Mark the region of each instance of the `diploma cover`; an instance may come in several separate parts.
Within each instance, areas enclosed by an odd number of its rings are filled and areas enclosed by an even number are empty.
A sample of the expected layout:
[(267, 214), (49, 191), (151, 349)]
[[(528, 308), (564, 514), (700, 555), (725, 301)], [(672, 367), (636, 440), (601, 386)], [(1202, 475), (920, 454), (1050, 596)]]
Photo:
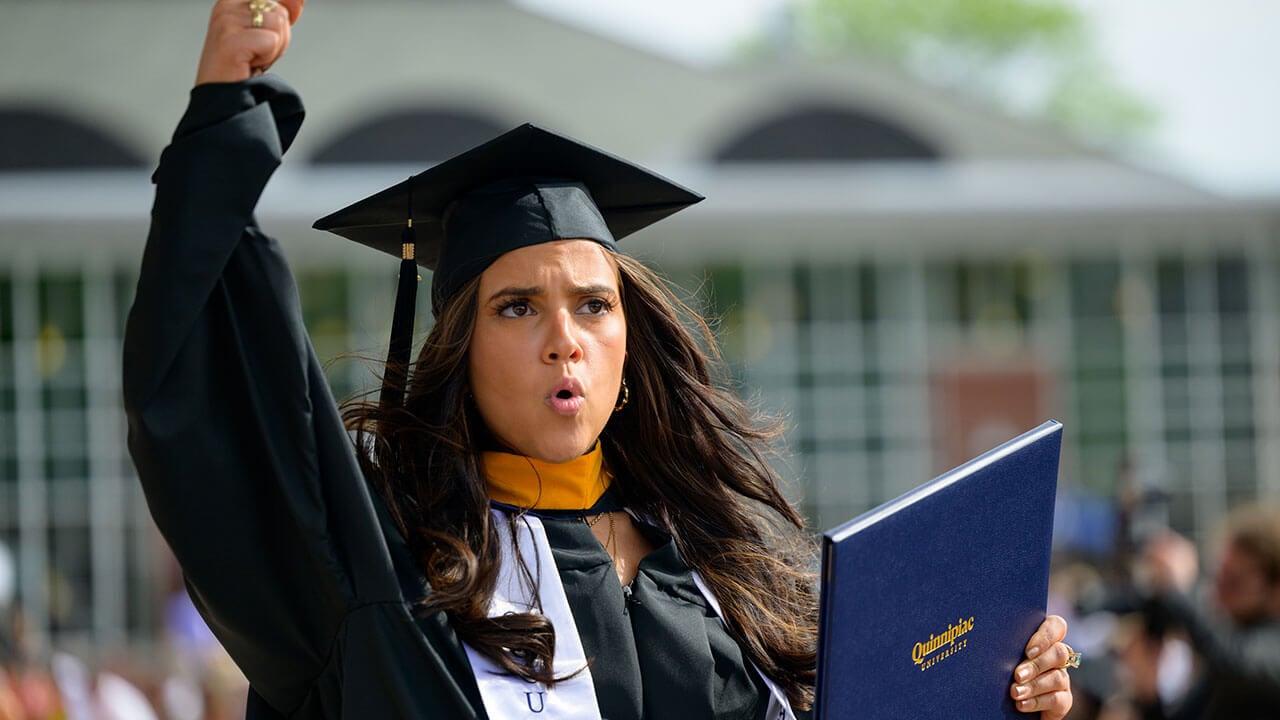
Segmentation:
[(1055, 495), (1062, 426), (1052, 420), (825, 534), (815, 719), (885, 720), (907, 718), (1027, 718), (1016, 711), (1009, 694), (1013, 669), (1022, 659), (1027, 641), (1045, 617)]

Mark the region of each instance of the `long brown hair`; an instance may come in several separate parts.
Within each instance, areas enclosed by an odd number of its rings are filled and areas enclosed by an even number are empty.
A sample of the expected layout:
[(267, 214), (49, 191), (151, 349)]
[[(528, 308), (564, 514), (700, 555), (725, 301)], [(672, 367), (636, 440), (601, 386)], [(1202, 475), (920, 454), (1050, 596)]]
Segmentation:
[[(761, 672), (780, 684), (798, 709), (811, 706), (815, 671), (817, 610), (814, 552), (801, 517), (779, 491), (779, 479), (769, 462), (781, 427), (720, 386), (722, 363), (707, 323), (677, 297), (657, 275), (634, 259), (616, 254), (628, 332), (626, 373), (631, 402), (611, 417), (601, 436), (602, 451), (615, 475), (614, 486), (628, 508), (652, 520), (670, 534), (682, 558), (703, 577), (720, 604), (728, 629)], [(486, 617), (498, 572), (498, 533), (492, 525), (478, 459), (488, 432), (468, 396), (467, 356), (477, 305), (478, 278), (465, 285), (443, 308), (411, 370), (404, 408), (384, 408), (361, 398), (343, 404), (343, 416), (355, 437), (366, 478), (383, 499), (408, 542), (430, 586), (423, 610), (446, 612), (460, 638), (510, 672), (530, 680), (553, 683), (554, 632), (544, 616), (533, 614)]]

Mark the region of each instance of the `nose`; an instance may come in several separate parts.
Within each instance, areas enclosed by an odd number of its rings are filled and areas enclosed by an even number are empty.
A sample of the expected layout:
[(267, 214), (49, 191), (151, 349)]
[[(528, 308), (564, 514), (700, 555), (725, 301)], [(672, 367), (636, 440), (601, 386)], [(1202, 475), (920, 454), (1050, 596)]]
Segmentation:
[(572, 313), (568, 311), (560, 311), (550, 326), (549, 333), (543, 354), (544, 362), (553, 362), (576, 361), (582, 358), (583, 351), (576, 334), (577, 329), (574, 325)]

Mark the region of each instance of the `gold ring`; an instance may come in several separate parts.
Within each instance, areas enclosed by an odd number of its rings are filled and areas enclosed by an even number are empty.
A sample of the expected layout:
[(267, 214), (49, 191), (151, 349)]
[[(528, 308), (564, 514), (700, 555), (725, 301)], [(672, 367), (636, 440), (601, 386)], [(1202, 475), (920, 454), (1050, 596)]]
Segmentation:
[(270, 12), (275, 7), (275, 3), (270, 0), (249, 0), (249, 10), (253, 13), (251, 23), (252, 27), (257, 28), (262, 28), (264, 24), (264, 13)]
[(1061, 669), (1079, 669), (1082, 658), (1082, 653), (1075, 651), (1071, 646), (1064, 642), (1063, 645), (1067, 650), (1068, 656)]

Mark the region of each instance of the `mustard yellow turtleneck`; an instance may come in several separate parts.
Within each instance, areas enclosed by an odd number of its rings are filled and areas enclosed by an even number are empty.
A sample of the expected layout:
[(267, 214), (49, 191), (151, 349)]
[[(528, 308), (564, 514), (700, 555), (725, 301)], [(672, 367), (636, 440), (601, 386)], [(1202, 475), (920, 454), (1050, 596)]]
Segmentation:
[(612, 478), (604, 465), (602, 452), (598, 442), (590, 452), (564, 463), (551, 463), (520, 455), (498, 452), (484, 452), (481, 456), (481, 468), (486, 480), (489, 497), (497, 502), (524, 508), (546, 510), (582, 510), (592, 508), (608, 487)]

